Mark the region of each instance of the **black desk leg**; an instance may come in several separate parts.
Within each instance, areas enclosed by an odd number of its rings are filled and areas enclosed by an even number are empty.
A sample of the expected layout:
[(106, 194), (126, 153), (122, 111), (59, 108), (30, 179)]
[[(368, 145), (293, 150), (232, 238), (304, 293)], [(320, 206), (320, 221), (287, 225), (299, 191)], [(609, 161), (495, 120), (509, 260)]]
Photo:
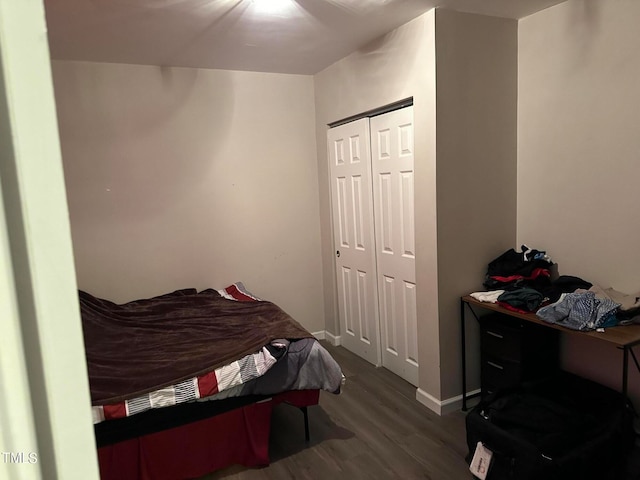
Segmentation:
[(461, 300), (460, 305), (461, 309), (460, 313), (461, 323), (461, 356), (462, 366), (461, 364), (462, 372), (462, 411), (467, 411), (466, 392), (466, 386), (467, 382), (466, 373), (466, 349), (465, 326), (465, 302)]
[(640, 374), (640, 365), (632, 347), (629, 347), (629, 351), (635, 364), (638, 371)]
[(308, 411), (308, 410), (306, 406), (300, 408), (303, 413), (304, 419), (305, 436), (305, 440), (308, 444), (310, 440), (309, 426)]
[(623, 369), (622, 388), (622, 392), (625, 397), (627, 396), (628, 382), (628, 360), (629, 348), (625, 346), (623, 349)]

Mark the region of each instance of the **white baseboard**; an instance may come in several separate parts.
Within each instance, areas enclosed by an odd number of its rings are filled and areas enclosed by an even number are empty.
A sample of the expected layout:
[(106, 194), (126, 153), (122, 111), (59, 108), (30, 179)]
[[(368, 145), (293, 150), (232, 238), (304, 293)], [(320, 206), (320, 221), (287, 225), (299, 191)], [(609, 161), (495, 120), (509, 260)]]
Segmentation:
[[(456, 411), (461, 410), (462, 406), (462, 395), (460, 395), (443, 400), (439, 400), (423, 390), (419, 388), (416, 391), (416, 400), (440, 416)], [(467, 399), (467, 407), (472, 406), (477, 402), (477, 397), (472, 399)], [(479, 389), (471, 392), (467, 392), (467, 396), (479, 395), (480, 391)]]
[(325, 340), (326, 336), (326, 331), (322, 330), (324, 331), (312, 332), (312, 335), (318, 340)]
[(318, 340), (324, 340), (328, 341), (331, 345), (336, 346), (341, 346), (341, 339), (340, 335), (336, 336), (325, 330), (311, 333)]
[(324, 340), (328, 341), (331, 345), (336, 346), (340, 346), (341, 344), (341, 338), (339, 335), (337, 336), (325, 330), (326, 331), (312, 333), (319, 340)]

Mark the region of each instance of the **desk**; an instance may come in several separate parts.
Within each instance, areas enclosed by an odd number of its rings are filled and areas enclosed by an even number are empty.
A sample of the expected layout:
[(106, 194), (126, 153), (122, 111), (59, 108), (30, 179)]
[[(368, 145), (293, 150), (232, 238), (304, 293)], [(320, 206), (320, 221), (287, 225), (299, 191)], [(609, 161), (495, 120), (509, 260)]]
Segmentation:
[(633, 351), (633, 347), (640, 344), (640, 325), (619, 326), (607, 328), (604, 332), (590, 331), (586, 332), (578, 331), (543, 321), (533, 313), (520, 313), (506, 309), (496, 304), (479, 301), (469, 295), (461, 297), (461, 339), (462, 371), (462, 410), (467, 411), (467, 398), (473, 398), (467, 396), (466, 354), (465, 313), (467, 308), (478, 321), (480, 319), (474, 310), (474, 307), (507, 315), (550, 328), (556, 329), (568, 334), (590, 337), (609, 344), (623, 351), (622, 372), (622, 393), (626, 395), (628, 387), (628, 374), (629, 356), (630, 354), (639, 372), (640, 364)]

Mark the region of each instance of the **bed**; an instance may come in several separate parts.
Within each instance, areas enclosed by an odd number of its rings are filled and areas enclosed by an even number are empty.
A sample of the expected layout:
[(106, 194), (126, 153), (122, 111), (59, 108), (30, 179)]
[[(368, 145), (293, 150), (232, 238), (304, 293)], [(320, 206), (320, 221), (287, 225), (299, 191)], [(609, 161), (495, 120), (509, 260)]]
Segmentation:
[(276, 305), (252, 295), (240, 282), (223, 289), (185, 289), (154, 297), (117, 305), (83, 291), (79, 294), (101, 480), (163, 480), (198, 477), (232, 464), (254, 467), (269, 464), (268, 448), (271, 412), (274, 406), (284, 402), (302, 409), (307, 441), (309, 437), (307, 407), (318, 403), (320, 389), (338, 394), (344, 378), (338, 364), (308, 331)]

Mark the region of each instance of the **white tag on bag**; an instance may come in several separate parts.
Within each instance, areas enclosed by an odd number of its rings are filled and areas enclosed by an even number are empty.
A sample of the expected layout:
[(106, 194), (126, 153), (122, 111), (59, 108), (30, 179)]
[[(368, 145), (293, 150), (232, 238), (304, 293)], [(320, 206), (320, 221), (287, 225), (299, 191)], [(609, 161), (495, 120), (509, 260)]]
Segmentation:
[(481, 480), (485, 480), (487, 475), (493, 454), (493, 452), (486, 448), (482, 443), (483, 442), (478, 442), (470, 466), (470, 471), (477, 477)]

